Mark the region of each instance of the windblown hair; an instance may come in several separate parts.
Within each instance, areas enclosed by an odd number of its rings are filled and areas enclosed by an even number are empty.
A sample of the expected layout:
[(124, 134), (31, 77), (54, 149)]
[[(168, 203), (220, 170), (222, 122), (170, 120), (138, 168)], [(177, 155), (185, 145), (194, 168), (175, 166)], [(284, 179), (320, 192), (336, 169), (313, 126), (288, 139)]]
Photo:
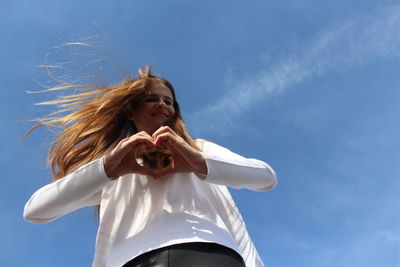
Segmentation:
[(173, 97), (173, 106), (175, 110), (175, 114), (166, 124), (194, 148), (200, 150), (186, 129), (180, 111), (173, 86), (166, 80), (151, 73), (149, 65), (144, 68), (139, 68), (138, 76), (134, 79), (127, 79), (115, 86), (109, 87), (104, 87), (96, 85), (61, 85), (41, 92), (59, 90), (78, 89), (82, 92), (63, 96), (56, 100), (38, 103), (42, 105), (57, 105), (60, 109), (47, 117), (34, 120), (40, 123), (32, 128), (24, 135), (29, 135), (32, 131), (42, 126), (47, 126), (61, 128), (61, 132), (50, 148), (48, 154), (48, 162), (52, 169), (53, 181), (60, 179), (73, 170), (105, 154), (107, 150), (118, 143), (122, 139), (137, 132), (135, 125), (128, 119), (135, 111), (140, 100), (150, 93), (151, 86), (155, 83), (160, 83), (169, 88)]

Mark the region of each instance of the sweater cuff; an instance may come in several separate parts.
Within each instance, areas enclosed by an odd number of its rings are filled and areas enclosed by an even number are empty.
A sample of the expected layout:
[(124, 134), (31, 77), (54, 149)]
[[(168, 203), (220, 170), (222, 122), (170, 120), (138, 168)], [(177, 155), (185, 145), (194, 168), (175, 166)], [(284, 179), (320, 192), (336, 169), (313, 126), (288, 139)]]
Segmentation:
[(267, 164), (258, 160), (233, 158), (229, 161), (225, 161), (218, 155), (201, 152), (206, 162), (208, 170), (207, 176), (202, 180), (215, 184), (223, 185), (238, 189), (245, 188), (256, 191), (263, 191), (271, 189), (276, 186), (276, 176), (271, 167)]
[[(86, 177), (90, 177), (91, 183), (93, 183), (98, 189), (102, 189), (104, 186), (113, 181), (113, 180), (109, 178), (106, 174), (104, 167), (104, 156), (103, 156), (83, 166), (76, 171), (77, 173), (82, 174)], [(90, 183), (88, 178), (88, 183)], [(84, 173), (79, 173), (82, 172)]]
[(221, 184), (225, 184), (221, 181), (218, 181), (218, 168), (215, 163), (215, 159), (212, 154), (207, 154), (209, 153), (202, 152), (202, 154), (205, 160), (207, 167), (207, 175), (201, 175), (196, 173), (196, 174), (200, 179), (205, 180), (212, 183)]

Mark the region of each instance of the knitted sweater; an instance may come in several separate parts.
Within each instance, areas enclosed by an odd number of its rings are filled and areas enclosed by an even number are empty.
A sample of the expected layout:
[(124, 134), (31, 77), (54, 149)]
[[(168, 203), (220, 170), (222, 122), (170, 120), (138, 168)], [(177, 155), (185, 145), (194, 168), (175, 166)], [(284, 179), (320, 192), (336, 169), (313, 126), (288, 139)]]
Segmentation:
[(44, 223), (49, 222), (65, 214), (83, 207), (100, 205), (100, 218), (93, 266), (121, 266), (133, 258), (148, 251), (173, 244), (189, 242), (214, 242), (236, 250), (243, 258), (247, 267), (259, 267), (264, 266), (249, 236), (242, 218), (226, 186), (261, 191), (273, 188), (276, 184), (276, 175), (269, 165), (259, 160), (247, 159), (213, 143), (202, 140), (197, 140), (208, 168), (208, 174), (203, 177), (194, 173), (178, 173), (155, 180), (144, 175), (132, 174), (125, 175), (116, 180), (111, 180), (106, 176), (103, 165), (103, 158), (92, 161), (63, 178), (41, 188), (33, 194), (24, 209), (24, 218), (34, 223)]

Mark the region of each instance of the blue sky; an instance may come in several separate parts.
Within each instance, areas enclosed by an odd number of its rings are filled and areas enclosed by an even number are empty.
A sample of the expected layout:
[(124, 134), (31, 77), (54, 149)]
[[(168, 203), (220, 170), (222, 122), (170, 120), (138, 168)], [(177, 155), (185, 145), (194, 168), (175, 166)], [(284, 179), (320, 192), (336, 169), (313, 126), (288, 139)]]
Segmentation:
[[(96, 225), (92, 209), (81, 210), (44, 225), (33, 225), (22, 220), (23, 206), (33, 192), (50, 181), (50, 173), (45, 160), (48, 147), (54, 135), (46, 129), (40, 129), (22, 143), (22, 136), (32, 123), (16, 121), (31, 119), (47, 114), (48, 109), (32, 105), (55, 95), (26, 94), (27, 90), (39, 90), (51, 80), (37, 65), (63, 63), (76, 72), (55, 69), (55, 75), (74, 79), (78, 70), (104, 77), (105, 82), (111, 83), (130, 73), (135, 74), (138, 66), (151, 64), (157, 73), (169, 79), (175, 85), (185, 120), (193, 136), (212, 140), (242, 155), (261, 159), (271, 164), (278, 174), (279, 184), (274, 190), (262, 193), (240, 190), (231, 190), (261, 257), (267, 266), (342, 267), (395, 267), (400, 266), (400, 219), (398, 203), (400, 188), (400, 127), (398, 121), (400, 109), (400, 4), (396, 1), (383, 0), (325, 1), (310, 0), (296, 1), (235, 1), (133, 1), (51, 1), (5, 0), (0, 2), (1, 50), (0, 142), (2, 149), (0, 160), (2, 184), (0, 188), (0, 211), (2, 215), (0, 226), (0, 266), (90, 266), (94, 249)], [(96, 49), (62, 45), (72, 41), (86, 41), (96, 44)]]

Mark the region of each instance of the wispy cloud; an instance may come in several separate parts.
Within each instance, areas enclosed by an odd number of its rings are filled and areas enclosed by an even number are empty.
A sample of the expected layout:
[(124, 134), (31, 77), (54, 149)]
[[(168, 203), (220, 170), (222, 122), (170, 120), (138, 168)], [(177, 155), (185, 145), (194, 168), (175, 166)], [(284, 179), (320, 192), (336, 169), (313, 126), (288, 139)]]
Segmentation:
[(232, 124), (233, 120), (242, 113), (249, 109), (251, 105), (286, 91), (298, 83), (324, 75), (330, 72), (347, 70), (351, 68), (363, 66), (380, 59), (395, 58), (400, 57), (400, 5), (387, 7), (367, 17), (352, 19), (332, 26), (317, 34), (309, 43), (304, 53), (297, 55), (287, 55), (284, 59), (277, 63), (268, 70), (262, 70), (257, 74), (236, 79), (229, 79), (226, 84), (230, 89), (222, 98), (198, 111), (190, 117), (189, 122), (195, 122), (192, 127), (195, 132), (200, 133), (202, 129), (213, 130), (217, 132), (228, 129)]

